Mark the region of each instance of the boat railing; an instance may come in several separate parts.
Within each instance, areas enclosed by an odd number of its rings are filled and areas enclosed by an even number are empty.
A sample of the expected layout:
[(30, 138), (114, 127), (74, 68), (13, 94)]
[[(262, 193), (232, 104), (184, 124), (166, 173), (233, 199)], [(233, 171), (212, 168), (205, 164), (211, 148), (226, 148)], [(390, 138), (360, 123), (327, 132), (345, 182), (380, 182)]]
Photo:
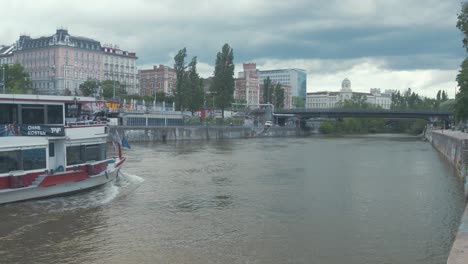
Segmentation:
[(94, 121), (88, 120), (90, 121), (80, 121), (68, 122), (67, 121), (66, 126), (80, 127), (81, 126), (98, 126), (107, 125), (107, 122), (105, 121)]

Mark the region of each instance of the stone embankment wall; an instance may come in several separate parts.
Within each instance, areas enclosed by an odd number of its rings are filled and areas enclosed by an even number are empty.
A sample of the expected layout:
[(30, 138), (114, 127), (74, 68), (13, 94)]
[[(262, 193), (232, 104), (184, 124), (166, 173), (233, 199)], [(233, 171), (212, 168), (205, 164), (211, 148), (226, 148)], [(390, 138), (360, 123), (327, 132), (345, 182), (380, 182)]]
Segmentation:
[(426, 137), (437, 150), (447, 158), (456, 169), (458, 174), (460, 178), (465, 179), (467, 173), (468, 151), (468, 134), (456, 131), (434, 131), (427, 134)]
[[(460, 178), (466, 183), (468, 156), (468, 133), (465, 133), (457, 131), (443, 131), (439, 130), (437, 131), (427, 131), (425, 135), (427, 140), (431, 142), (434, 147), (447, 158), (456, 169)], [(449, 255), (447, 262), (449, 264), (463, 264), (468, 263), (468, 206), (464, 212), (457, 234)], [(465, 183), (465, 196), (467, 193), (467, 186)]]
[(197, 126), (159, 127), (148, 127), (144, 126), (140, 127), (132, 126), (110, 126), (109, 140), (110, 142), (116, 129), (121, 137), (125, 136), (129, 142), (147, 142), (162, 141), (185, 140), (199, 140), (222, 139), (248, 138), (261, 137), (285, 137), (301, 135), (303, 133), (294, 127), (273, 127), (266, 129), (259, 127), (224, 126)]

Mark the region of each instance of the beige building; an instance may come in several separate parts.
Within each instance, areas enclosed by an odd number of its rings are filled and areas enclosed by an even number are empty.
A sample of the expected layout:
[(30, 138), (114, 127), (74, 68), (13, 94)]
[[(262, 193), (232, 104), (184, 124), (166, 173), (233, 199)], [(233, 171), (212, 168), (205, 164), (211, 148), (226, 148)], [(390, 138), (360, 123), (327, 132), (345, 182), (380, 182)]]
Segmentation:
[(110, 80), (119, 81), (121, 85), (123, 85), (128, 94), (139, 94), (139, 87), (138, 85), (136, 61), (138, 58), (135, 53), (130, 52), (121, 50), (116, 46), (104, 46), (102, 49), (103, 53), (104, 75), (102, 80)]
[(390, 109), (391, 105), (391, 97), (395, 90), (386, 90), (383, 94), (379, 88), (371, 88), (369, 93), (352, 92), (351, 87), (351, 83), (349, 79), (344, 79), (342, 83), (342, 89), (338, 92), (330, 92), (326, 91), (320, 92), (307, 93), (306, 104), (306, 108), (313, 109), (335, 108), (337, 103), (342, 101), (351, 99), (353, 95), (361, 95), (365, 97), (367, 102), (371, 104), (377, 105), (385, 109)]
[(243, 63), (243, 72), (238, 72), (238, 77), (235, 81), (234, 98), (235, 102), (244, 103), (248, 105), (258, 105), (260, 102), (260, 94), (259, 75), (255, 63)]
[(159, 67), (155, 66), (151, 69), (141, 70), (138, 71), (139, 79), (139, 85), (140, 95), (153, 95), (156, 93), (163, 92), (167, 95), (173, 95), (173, 90), (176, 86), (176, 82), (177, 78), (175, 70), (167, 66), (159, 65)]

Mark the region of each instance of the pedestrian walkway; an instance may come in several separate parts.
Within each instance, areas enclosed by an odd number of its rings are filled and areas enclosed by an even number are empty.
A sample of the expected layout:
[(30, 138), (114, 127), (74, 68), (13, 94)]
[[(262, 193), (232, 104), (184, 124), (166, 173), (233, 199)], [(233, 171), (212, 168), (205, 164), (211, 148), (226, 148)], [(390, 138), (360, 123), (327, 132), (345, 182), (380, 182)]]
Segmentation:
[(464, 140), (464, 139), (468, 139), (468, 133), (466, 133), (461, 131), (445, 130), (432, 130), (432, 132), (440, 133), (445, 134), (452, 137)]
[(453, 245), (448, 259), (447, 264), (464, 264), (468, 263), (468, 206), (464, 212), (459, 228), (456, 238)]

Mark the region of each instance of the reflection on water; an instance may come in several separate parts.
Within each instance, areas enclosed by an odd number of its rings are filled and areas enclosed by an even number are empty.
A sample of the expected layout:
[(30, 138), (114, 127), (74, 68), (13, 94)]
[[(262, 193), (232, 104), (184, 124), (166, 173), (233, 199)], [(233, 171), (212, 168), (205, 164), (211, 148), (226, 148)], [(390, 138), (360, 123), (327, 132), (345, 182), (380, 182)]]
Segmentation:
[(113, 183), (79, 195), (0, 206), (0, 263), (325, 263), (445, 263), (463, 208), (462, 186), (448, 163), (426, 143), (417, 138), (390, 135), (330, 138), (326, 137), (166, 143), (133, 144), (121, 176)]

